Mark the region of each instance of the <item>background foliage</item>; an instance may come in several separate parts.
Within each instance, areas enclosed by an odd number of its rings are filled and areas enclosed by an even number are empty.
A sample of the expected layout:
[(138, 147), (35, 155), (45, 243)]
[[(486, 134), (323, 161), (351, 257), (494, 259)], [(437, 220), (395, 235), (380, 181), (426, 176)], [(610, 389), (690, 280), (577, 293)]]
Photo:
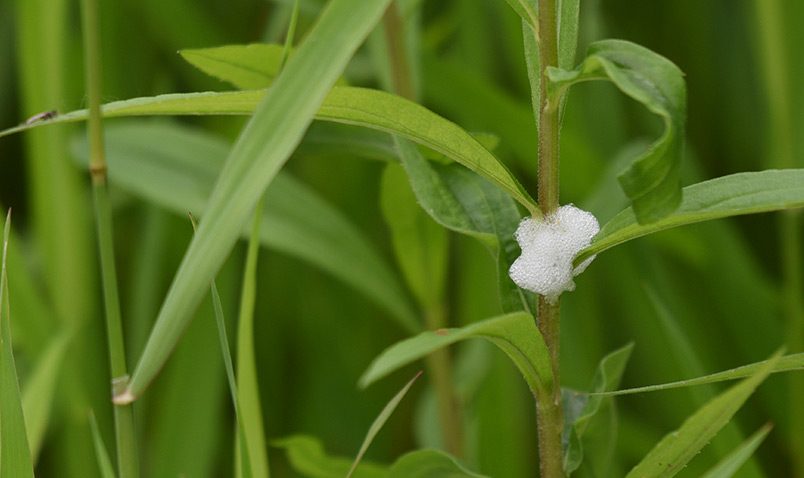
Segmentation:
[[(683, 379), (767, 358), (786, 339), (781, 287), (782, 267), (775, 215), (767, 214), (690, 226), (643, 238), (601, 255), (577, 283), (577, 290), (563, 297), (562, 384), (585, 391), (602, 356), (632, 341), (635, 345), (621, 387)], [(9, 275), (16, 357), (23, 395), (60, 338), (64, 323), (78, 322), (77, 335), (63, 355), (57, 390), (37, 395), (53, 413), (38, 452), (39, 476), (87, 476), (96, 469), (87, 412), (93, 408), (105, 443), (113, 443), (98, 272), (91, 222), (89, 178), (71, 157), (80, 155), (83, 127), (70, 125), (4, 138), (0, 141), (0, 205), (15, 207)], [(688, 92), (687, 155), (681, 171), (684, 185), (731, 173), (769, 168), (779, 165), (770, 106), (780, 100), (804, 126), (804, 90), (797, 88), (779, 100), (762, 40), (763, 28), (781, 29), (783, 44), (777, 47), (791, 85), (801, 84), (802, 6), (784, 1), (780, 25), (764, 25), (754, 2), (587, 0), (581, 4), (580, 53), (593, 40), (608, 37), (632, 40), (668, 57), (685, 72)], [(410, 335), (397, 317), (351, 285), (267, 242), (259, 257), (254, 340), (265, 428), (269, 441), (297, 434), (314, 435), (335, 455), (354, 457), (370, 424), (391, 396), (414, 374), (415, 366), (360, 391), (356, 382), (379, 351)], [(423, 104), (473, 132), (498, 136), (497, 154), (534, 193), (536, 145), (519, 19), (505, 2), (489, 0), (422, 1), (417, 84)], [(103, 0), (101, 4), (105, 101), (173, 92), (231, 89), (227, 84), (200, 74), (176, 50), (255, 42), (283, 42), (292, 2), (248, 0), (220, 2)], [(164, 371), (136, 407), (144, 476), (219, 476), (232, 470), (233, 419), (211, 306), (205, 301)], [(84, 107), (82, 56), (77, 1), (0, 0), (0, 125), (8, 128), (34, 113), (52, 109), (67, 111)], [(605, 222), (626, 204), (614, 177), (634, 138), (656, 138), (662, 124), (607, 84), (578, 85), (568, 101), (562, 139), (562, 203), (575, 202)], [(483, 343), (468, 342), (456, 348), (456, 384), (465, 405), (466, 463), (492, 477), (527, 476), (536, 468), (535, 417), (528, 388), (504, 356)], [(110, 145), (111, 188), (122, 305), (130, 364), (134, 363), (193, 231), (179, 205), (129, 189), (115, 179), (114, 154)], [(368, 246), (393, 268), (393, 280), (403, 283), (381, 207), (382, 162), (357, 160), (348, 151), (311, 149), (292, 159), (283, 170), (322, 197), (368, 238)], [(697, 477), (769, 420), (776, 425), (744, 473), (748, 476), (791, 476), (792, 457), (804, 453), (791, 439), (787, 376), (770, 377), (728, 428), (683, 473)], [(617, 398), (620, 427), (609, 475), (621, 476), (660, 439), (720, 388), (709, 386)], [(448, 324), (458, 326), (500, 314), (494, 259), (477, 240), (450, 233), (446, 288)], [(432, 417), (432, 393), (425, 375), (400, 405), (365, 456), (370, 461), (390, 463), (411, 448), (442, 443)], [(177, 124), (231, 144), (245, 120), (233, 116), (150, 120), (147, 125)], [(246, 246), (238, 246), (217, 279), (226, 317), (235, 321)], [(379, 87), (387, 82), (376, 72), (377, 32), (346, 69), (349, 84)], [(157, 136), (111, 119), (109, 130), (145, 148)], [(307, 32), (323, 1), (302, 0), (297, 37)], [(270, 459), (275, 476), (294, 476), (283, 449), (272, 446)], [(804, 164), (804, 134), (793, 142), (799, 168)]]

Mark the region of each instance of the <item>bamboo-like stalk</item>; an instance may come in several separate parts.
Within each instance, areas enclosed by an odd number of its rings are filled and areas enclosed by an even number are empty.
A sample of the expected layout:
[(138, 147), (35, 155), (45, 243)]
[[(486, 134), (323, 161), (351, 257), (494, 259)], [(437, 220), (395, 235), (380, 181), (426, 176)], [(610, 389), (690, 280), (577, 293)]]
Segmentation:
[[(559, 105), (557, 99), (549, 97), (548, 90), (547, 67), (558, 65), (557, 5), (555, 0), (540, 0), (539, 5), (539, 37), (538, 42), (540, 65), (539, 145), (538, 156), (538, 201), (541, 211), (545, 216), (553, 212), (559, 205)], [(551, 303), (542, 295), (538, 300), (537, 315), (538, 327), (550, 352), (554, 378), (553, 387), (545, 396), (537, 397), (537, 419), (541, 478), (564, 477), (562, 443), (563, 417), (560, 386), (560, 302)]]
[[(101, 66), (98, 11), (98, 0), (82, 0), (82, 14), (85, 56), (86, 88), (89, 101), (88, 138), (90, 151), (89, 170), (92, 182), (96, 227), (104, 297), (108, 348), (113, 391), (113, 396), (125, 387), (128, 379), (114, 254), (112, 214), (108, 196), (101, 109)], [(133, 478), (140, 475), (136, 449), (136, 440), (132, 405), (114, 405), (118, 473), (121, 478)]]

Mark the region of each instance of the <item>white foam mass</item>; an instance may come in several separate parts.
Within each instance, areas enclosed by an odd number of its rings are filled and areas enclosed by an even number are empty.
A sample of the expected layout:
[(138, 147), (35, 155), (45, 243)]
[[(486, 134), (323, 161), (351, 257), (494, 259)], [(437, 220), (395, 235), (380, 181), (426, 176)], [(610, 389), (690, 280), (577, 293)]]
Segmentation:
[(555, 302), (561, 293), (574, 290), (575, 286), (573, 277), (583, 272), (596, 256), (591, 257), (573, 269), (572, 262), (576, 255), (583, 249), (590, 245), (592, 239), (600, 229), (597, 219), (589, 212), (578, 208), (570, 204), (562, 206), (543, 219), (526, 218), (522, 220), (515, 234), (515, 238), (519, 244), (522, 252), (509, 269), (510, 278), (520, 287), (545, 296), (549, 302)]

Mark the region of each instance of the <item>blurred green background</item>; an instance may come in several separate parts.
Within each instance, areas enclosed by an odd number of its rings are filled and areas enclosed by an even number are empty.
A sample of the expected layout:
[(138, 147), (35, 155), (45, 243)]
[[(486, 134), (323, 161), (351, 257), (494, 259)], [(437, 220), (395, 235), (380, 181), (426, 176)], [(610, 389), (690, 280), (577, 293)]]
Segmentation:
[[(761, 360), (786, 341), (782, 294), (782, 265), (776, 217), (761, 215), (686, 227), (636, 241), (602, 255), (577, 282), (578, 289), (562, 297), (562, 384), (586, 390), (601, 356), (633, 340), (636, 346), (623, 381), (623, 387), (675, 380)], [(85, 413), (93, 407), (109, 447), (113, 442), (103, 326), (88, 177), (70, 158), (70, 144), (84, 133), (79, 125), (37, 131), (0, 140), (0, 205), (13, 207), (17, 245), (31, 290), (10, 269), (15, 340), (23, 390), (32, 365), (61, 322), (77, 322), (82, 332), (65, 357), (50, 424), (37, 467), (39, 476), (92, 476), (96, 469)], [(670, 58), (687, 74), (689, 109), (685, 184), (735, 172), (763, 169), (780, 165), (775, 142), (772, 97), (780, 94), (799, 130), (804, 123), (802, 3), (781, 1), (781, 23), (769, 25), (757, 14), (757, 0), (666, 1), (586, 0), (581, 2), (581, 54), (590, 41), (607, 37), (631, 40)], [(265, 248), (260, 255), (256, 326), (257, 362), (268, 439), (303, 433), (319, 437), (333, 454), (353, 457), (375, 415), (416, 369), (410, 368), (362, 391), (356, 381), (375, 355), (407, 334), (385, 312), (358, 292), (309, 264)], [(471, 131), (493, 133), (501, 138), (497, 153), (535, 193), (536, 143), (518, 18), (502, 0), (424, 0), (420, 2), (418, 68), (422, 103)], [(228, 44), (283, 41), (292, 2), (260, 0), (102, 0), (101, 7), (105, 101), (174, 92), (230, 89), (226, 84), (204, 76), (181, 59), (176, 50)], [(206, 301), (167, 367), (136, 408), (145, 476), (228, 476), (232, 471), (233, 419), (211, 308)], [(78, 4), (67, 0), (0, 0), (0, 128), (9, 127), (42, 110), (74, 110), (85, 105)], [(534, 406), (521, 378), (504, 356), (480, 343), (456, 348), (469, 442), (465, 459), (475, 469), (495, 477), (533, 476), (537, 469)], [(626, 204), (615, 180), (617, 158), (632, 140), (655, 134), (659, 122), (606, 84), (585, 84), (570, 95), (562, 140), (562, 199), (593, 211), (603, 223)], [(187, 220), (112, 185), (119, 275), (130, 365), (139, 356), (150, 325), (192, 233)], [(382, 163), (327, 153), (291, 161), (286, 168), (336, 206), (393, 262), (389, 233), (378, 204)], [(683, 474), (696, 477), (761, 424), (772, 420), (776, 426), (744, 476), (792, 476), (791, 458), (802, 446), (790, 442), (788, 376), (771, 377), (738, 416), (738, 427), (725, 432)], [(705, 387), (618, 399), (619, 437), (610, 476), (619, 476), (717, 389)], [(447, 317), (456, 326), (499, 314), (494, 261), (477, 242), (451, 234)], [(423, 411), (429, 385), (425, 377), (404, 401), (368, 452), (368, 459), (387, 462), (417, 446), (433, 444), (432, 424)], [(240, 244), (218, 277), (228, 320), (235, 318), (244, 249)], [(233, 141), (244, 119), (227, 117), (172, 120)], [(370, 48), (363, 48), (346, 71), (349, 83), (380, 87)], [(787, 92), (769, 87), (774, 71), (761, 35), (768, 30), (777, 33)], [(323, 1), (302, 0), (299, 36), (311, 25)], [(274, 476), (294, 476), (281, 450), (271, 448)], [(803, 166), (804, 135), (799, 133), (793, 157)]]

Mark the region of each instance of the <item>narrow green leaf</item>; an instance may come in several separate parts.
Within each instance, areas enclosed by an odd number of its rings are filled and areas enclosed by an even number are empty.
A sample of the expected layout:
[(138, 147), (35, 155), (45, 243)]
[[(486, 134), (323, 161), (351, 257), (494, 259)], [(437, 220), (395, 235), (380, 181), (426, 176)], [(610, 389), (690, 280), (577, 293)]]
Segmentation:
[(180, 50), (179, 54), (187, 61), (202, 71), (223, 81), (230, 83), (239, 89), (258, 89), (268, 87), (271, 81), (279, 74), (283, 53), (283, 46), (274, 44), (251, 44), (249, 45), (231, 45), (209, 48)]
[(735, 475), (751, 456), (764, 440), (773, 427), (771, 424), (766, 424), (745, 441), (737, 448), (706, 473), (702, 478), (729, 478)]
[[(318, 120), (361, 126), (402, 136), (434, 150), (484, 176), (504, 189), (533, 214), (538, 215), (538, 207), (527, 191), (498, 159), (462, 128), (427, 109), (422, 106), (389, 93), (370, 89), (350, 87), (334, 87), (326, 98), (316, 116)], [(266, 94), (264, 90), (172, 94), (139, 98), (109, 103), (104, 108), (104, 117), (117, 117), (159, 115), (249, 115)], [(51, 120), (22, 125), (0, 132), (0, 137), (45, 125), (86, 120), (86, 110), (79, 110), (58, 116)], [(388, 116), (387, 111), (393, 111), (394, 115)], [(269, 91), (276, 91), (274, 85)]]
[(738, 173), (702, 182), (684, 188), (682, 205), (672, 214), (656, 222), (649, 224), (639, 224), (632, 208), (625, 209), (612, 219), (604, 226), (588, 248), (581, 252), (575, 260), (576, 265), (589, 257), (632, 239), (667, 229), (693, 223), (733, 216), (804, 207), (804, 169), (791, 169)]
[(506, 0), (512, 9), (522, 18), (523, 22), (531, 28), (534, 32), (538, 32), (538, 14), (536, 4), (537, 3), (529, 0)]
[(554, 385), (548, 350), (540, 333), (536, 327), (532, 316), (527, 313), (519, 312), (488, 319), (462, 328), (446, 329), (426, 332), (398, 343), (387, 349), (375, 359), (360, 379), (360, 386), (365, 387), (396, 370), (441, 348), (466, 339), (481, 338), (488, 340), (501, 349), (514, 363), (521, 372), (533, 393), (540, 394)]
[(558, 67), (565, 70), (571, 69), (575, 64), (575, 58), (578, 41), (579, 9), (580, 0), (559, 0), (558, 41)]
[[(625, 389), (609, 392), (605, 392), (595, 393), (595, 395), (612, 396), (619, 395), (626, 395), (674, 389), (738, 379), (748, 377), (752, 375), (767, 364), (770, 360), (765, 360), (704, 376), (695, 378), (653, 385)], [(783, 356), (773, 365), (771, 373), (775, 373), (804, 370), (804, 353), (787, 355)]]
[[(349, 471), (352, 460), (344, 457), (334, 457), (327, 455), (321, 443), (317, 438), (301, 435), (295, 435), (290, 437), (272, 441), (273, 446), (285, 449), (291, 465), (296, 472), (308, 478), (343, 478)], [(387, 469), (380, 465), (364, 461), (354, 472), (352, 478), (387, 478)]]
[[(583, 441), (584, 433), (592, 420), (609, 398), (598, 395), (579, 394), (568, 390), (562, 390), (563, 396), (565, 415), (564, 439), (565, 443), (564, 458), (564, 470), (569, 475), (579, 467), (584, 457)], [(629, 344), (612, 352), (601, 360), (592, 383), (591, 392), (597, 392), (611, 391), (619, 385), (626, 364), (630, 357), (634, 344)]]
[(421, 370), (389, 401), (371, 425), (363, 442), (345, 478), (350, 478), (353, 474), (374, 439), (412, 386), (422, 373)]
[(465, 468), (453, 457), (439, 450), (426, 449), (410, 452), (397, 459), (390, 468), (386, 478), (483, 478), (484, 475), (477, 474)]
[(654, 222), (673, 212), (681, 203), (681, 187), (679, 173), (683, 151), (686, 117), (686, 88), (682, 72), (669, 60), (641, 46), (623, 40), (603, 40), (590, 45), (585, 60), (574, 70), (548, 68), (550, 94), (555, 97), (560, 96), (573, 84), (591, 80), (610, 80), (624, 93), (644, 105), (648, 110), (662, 118), (664, 125), (664, 132), (646, 151), (634, 158), (631, 164), (618, 178), (621, 186), (632, 202), (637, 220), (643, 224)]
[(366, 2), (360, 0), (334, 0), (329, 2), (310, 33), (264, 97), (235, 145), (211, 195), (203, 222), (188, 249), (166, 297), (151, 335), (126, 391), (115, 397), (116, 403), (129, 403), (141, 394), (161, 369), (191, 318), (209, 283), (234, 245), (255, 204), (296, 147), (327, 94), (357, 48), (382, 15), (389, 0)]
[(536, 127), (536, 132), (537, 138), (540, 127), (541, 92), (542, 72), (541, 72), (538, 40), (534, 31), (523, 20), (522, 29), (524, 55), (525, 53), (526, 66), (530, 89), (531, 106)]
[(28, 435), (28, 440), (33, 461), (36, 462), (48, 427), (55, 397), (55, 392), (65, 353), (71, 339), (69, 335), (63, 333), (55, 336), (51, 342), (38, 359), (30, 376), (25, 383), (22, 392), (22, 403)]
[(708, 402), (685, 421), (678, 430), (665, 436), (628, 474), (626, 478), (670, 477), (679, 472), (729, 421), (759, 385), (771, 372), (782, 354), (778, 353), (771, 358), (751, 376)]
[(445, 229), (435, 222), (422, 211), (409, 184), (403, 168), (397, 164), (391, 163), (386, 166), (381, 183), (381, 203), (383, 214), (392, 234), (392, 241), (398, 262), (414, 295), (425, 310), (431, 310), (439, 305), (443, 299), (445, 285), (447, 261), (447, 235)]
[[(263, 245), (309, 262), (334, 275), (379, 304), (406, 330), (413, 332), (420, 330), (418, 318), (390, 266), (366, 237), (337, 210), (314, 192), (288, 174), (280, 172), (267, 190), (264, 198), (260, 235)], [(226, 142), (194, 129), (171, 124), (138, 121), (106, 127), (106, 144), (110, 177), (115, 185), (184, 216), (189, 211), (202, 217), (205, 213), (209, 196), (230, 147)], [(82, 139), (74, 150), (79, 159), (86, 161), (86, 150)], [(243, 237), (248, 234), (247, 227), (242, 227)], [(329, 253), (335, 247), (339, 254)]]
[(103, 441), (94, 413), (90, 413), (89, 418), (95, 453), (100, 474), (102, 478), (115, 478), (114, 469), (106, 447)]
[(8, 238), (10, 234), (11, 211), (9, 210), (5, 220), (2, 247), (2, 264), (0, 268), (0, 478), (18, 478), (33, 477), (33, 465), (29, 448), (12, 345), (11, 341), (10, 306), (8, 300), (7, 267), (7, 260)]
[(407, 141), (395, 140), (399, 157), (407, 173), (413, 190), (422, 208), (441, 225), (454, 231), (474, 237), (488, 248), (498, 263), (498, 284), (503, 311), (510, 312), (529, 309), (530, 296), (511, 281), (507, 271), (520, 252), (514, 238), (514, 233), (521, 219), (519, 211), (512, 199), (486, 180), (458, 165), (443, 165), (425, 160), (419, 151)]

